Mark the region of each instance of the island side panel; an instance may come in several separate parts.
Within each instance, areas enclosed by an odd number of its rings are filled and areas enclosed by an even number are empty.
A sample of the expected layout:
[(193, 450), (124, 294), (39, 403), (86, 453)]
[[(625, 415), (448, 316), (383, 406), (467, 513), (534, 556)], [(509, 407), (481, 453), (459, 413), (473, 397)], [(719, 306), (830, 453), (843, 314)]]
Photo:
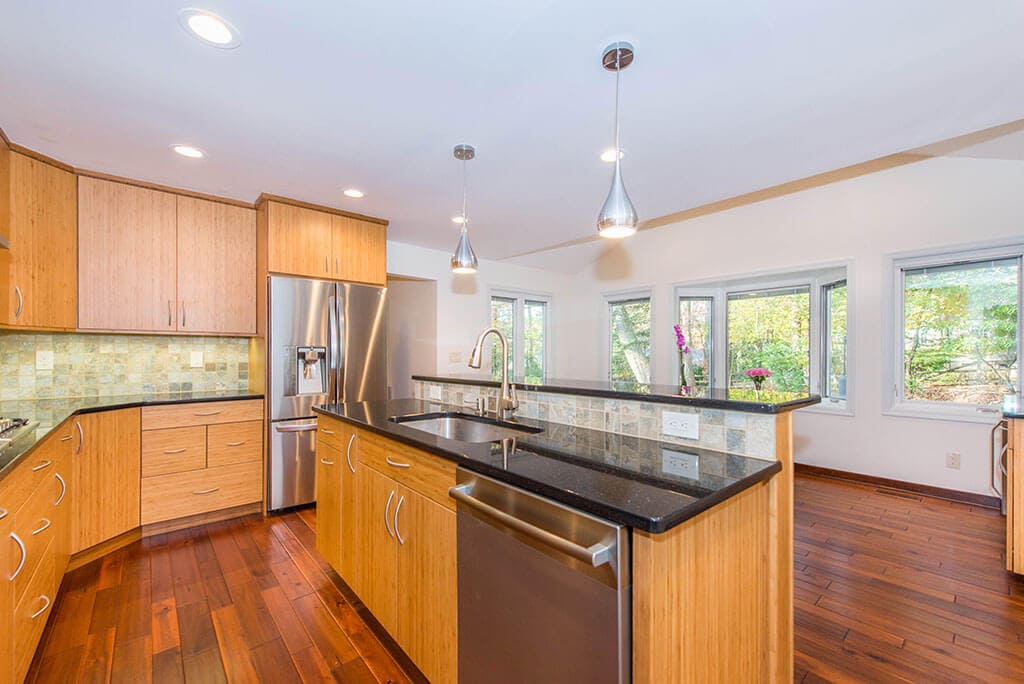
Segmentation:
[(696, 682), (766, 682), (772, 678), (769, 601), (774, 592), (770, 586), (774, 549), (771, 545), (774, 519), (769, 510), (775, 497), (770, 486), (778, 477), (760, 484), (659, 535), (633, 530), (633, 680), (637, 682), (681, 683)]
[(769, 641), (769, 665), (773, 682), (793, 682), (794, 637), (793, 633), (794, 615), (793, 596), (794, 572), (794, 472), (792, 412), (776, 415), (775, 436), (775, 457), (782, 465), (782, 470), (767, 484), (770, 495), (769, 562), (769, 607), (771, 628), (768, 633)]

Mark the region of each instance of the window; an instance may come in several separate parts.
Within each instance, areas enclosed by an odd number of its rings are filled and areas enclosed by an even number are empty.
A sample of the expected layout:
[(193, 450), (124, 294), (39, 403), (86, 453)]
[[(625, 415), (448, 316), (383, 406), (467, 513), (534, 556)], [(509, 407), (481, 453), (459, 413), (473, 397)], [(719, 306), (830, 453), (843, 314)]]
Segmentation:
[(685, 338), (689, 352), (686, 356), (686, 377), (679, 377), (680, 384), (706, 388), (711, 386), (714, 366), (712, 339), (714, 300), (712, 296), (679, 296), (678, 301), (678, 323)]
[(847, 391), (847, 284), (846, 279), (822, 285), (822, 361), (823, 377), (821, 385), (821, 393), (823, 397), (835, 401), (845, 400)]
[(896, 400), (916, 405), (979, 408), (1000, 403), (1005, 395), (1015, 392), (1018, 382), (1019, 318), (1021, 255), (1019, 250), (984, 256), (979, 253), (960, 255), (959, 259), (947, 256), (929, 261), (920, 259), (896, 262), (897, 294), (897, 372), (895, 386)]
[[(548, 316), (548, 300), (541, 296), (512, 293), (503, 293), (491, 295), (491, 323), (507, 337), (509, 345), (508, 373), (510, 378), (523, 378), (526, 383), (539, 384), (544, 382), (547, 372)], [(495, 339), (491, 344), (491, 360), (492, 378), (498, 380), (501, 376), (501, 345)]]
[(609, 380), (625, 388), (638, 389), (643, 385), (649, 385), (651, 381), (651, 297), (638, 297), (634, 298), (609, 301), (609, 362), (608, 366)]
[(751, 381), (743, 374), (748, 368), (763, 367), (772, 371), (771, 385), (774, 390), (805, 393), (810, 391), (810, 288), (802, 287), (732, 293), (727, 296), (727, 326), (728, 386), (750, 387)]

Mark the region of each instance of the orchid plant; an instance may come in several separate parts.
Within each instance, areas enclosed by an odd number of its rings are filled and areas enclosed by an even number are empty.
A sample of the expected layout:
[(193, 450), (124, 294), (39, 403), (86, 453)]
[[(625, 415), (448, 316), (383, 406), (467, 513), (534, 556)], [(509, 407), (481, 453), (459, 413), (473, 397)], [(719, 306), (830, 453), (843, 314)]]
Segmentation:
[(766, 368), (760, 367), (746, 369), (743, 374), (750, 378), (754, 383), (756, 390), (760, 390), (764, 382), (773, 375), (772, 371)]
[(680, 325), (676, 324), (674, 330), (676, 337), (676, 344), (679, 356), (680, 370), (680, 383), (684, 391), (688, 393), (689, 389), (695, 384), (693, 370), (686, 361), (687, 357), (691, 351), (685, 335), (682, 331)]

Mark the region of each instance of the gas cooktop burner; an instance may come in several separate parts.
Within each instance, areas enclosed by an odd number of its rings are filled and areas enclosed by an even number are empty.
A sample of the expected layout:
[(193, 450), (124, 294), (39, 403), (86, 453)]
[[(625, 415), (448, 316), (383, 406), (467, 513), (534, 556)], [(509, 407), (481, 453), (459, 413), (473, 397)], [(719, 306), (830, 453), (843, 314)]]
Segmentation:
[(8, 437), (7, 433), (16, 431), (19, 428), (27, 425), (29, 421), (27, 419), (19, 418), (8, 418), (0, 417), (0, 437)]

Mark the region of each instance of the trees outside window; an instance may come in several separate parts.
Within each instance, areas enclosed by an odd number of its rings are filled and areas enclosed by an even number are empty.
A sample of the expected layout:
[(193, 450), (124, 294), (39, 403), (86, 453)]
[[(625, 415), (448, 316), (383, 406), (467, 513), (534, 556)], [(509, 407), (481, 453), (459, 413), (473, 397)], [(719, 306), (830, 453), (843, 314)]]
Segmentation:
[(624, 389), (643, 389), (651, 383), (651, 301), (649, 297), (641, 297), (609, 301), (609, 361), (608, 374), (610, 382)]
[(727, 298), (727, 319), (728, 381), (730, 387), (749, 387), (752, 381), (743, 374), (746, 369), (761, 367), (772, 371), (771, 385), (774, 390), (805, 393), (810, 391), (810, 288), (805, 286), (785, 289), (752, 291), (729, 294)]
[(822, 306), (823, 368), (822, 395), (833, 400), (845, 400), (847, 391), (847, 330), (848, 322), (847, 303), (848, 289), (846, 279), (822, 285)]
[[(540, 384), (544, 382), (547, 372), (547, 355), (549, 312), (549, 301), (538, 296), (513, 293), (504, 293), (491, 295), (491, 324), (503, 332), (509, 343), (508, 373), (510, 378), (520, 378), (531, 384)], [(491, 371), (493, 379), (501, 379), (501, 343), (491, 341)]]
[[(711, 296), (679, 296), (678, 301), (678, 322), (681, 331), (685, 336), (690, 351), (686, 359), (686, 363), (692, 375), (693, 386), (704, 388), (711, 386), (713, 374), (713, 352), (712, 341), (714, 301)], [(679, 378), (680, 384), (689, 384), (690, 378)]]

